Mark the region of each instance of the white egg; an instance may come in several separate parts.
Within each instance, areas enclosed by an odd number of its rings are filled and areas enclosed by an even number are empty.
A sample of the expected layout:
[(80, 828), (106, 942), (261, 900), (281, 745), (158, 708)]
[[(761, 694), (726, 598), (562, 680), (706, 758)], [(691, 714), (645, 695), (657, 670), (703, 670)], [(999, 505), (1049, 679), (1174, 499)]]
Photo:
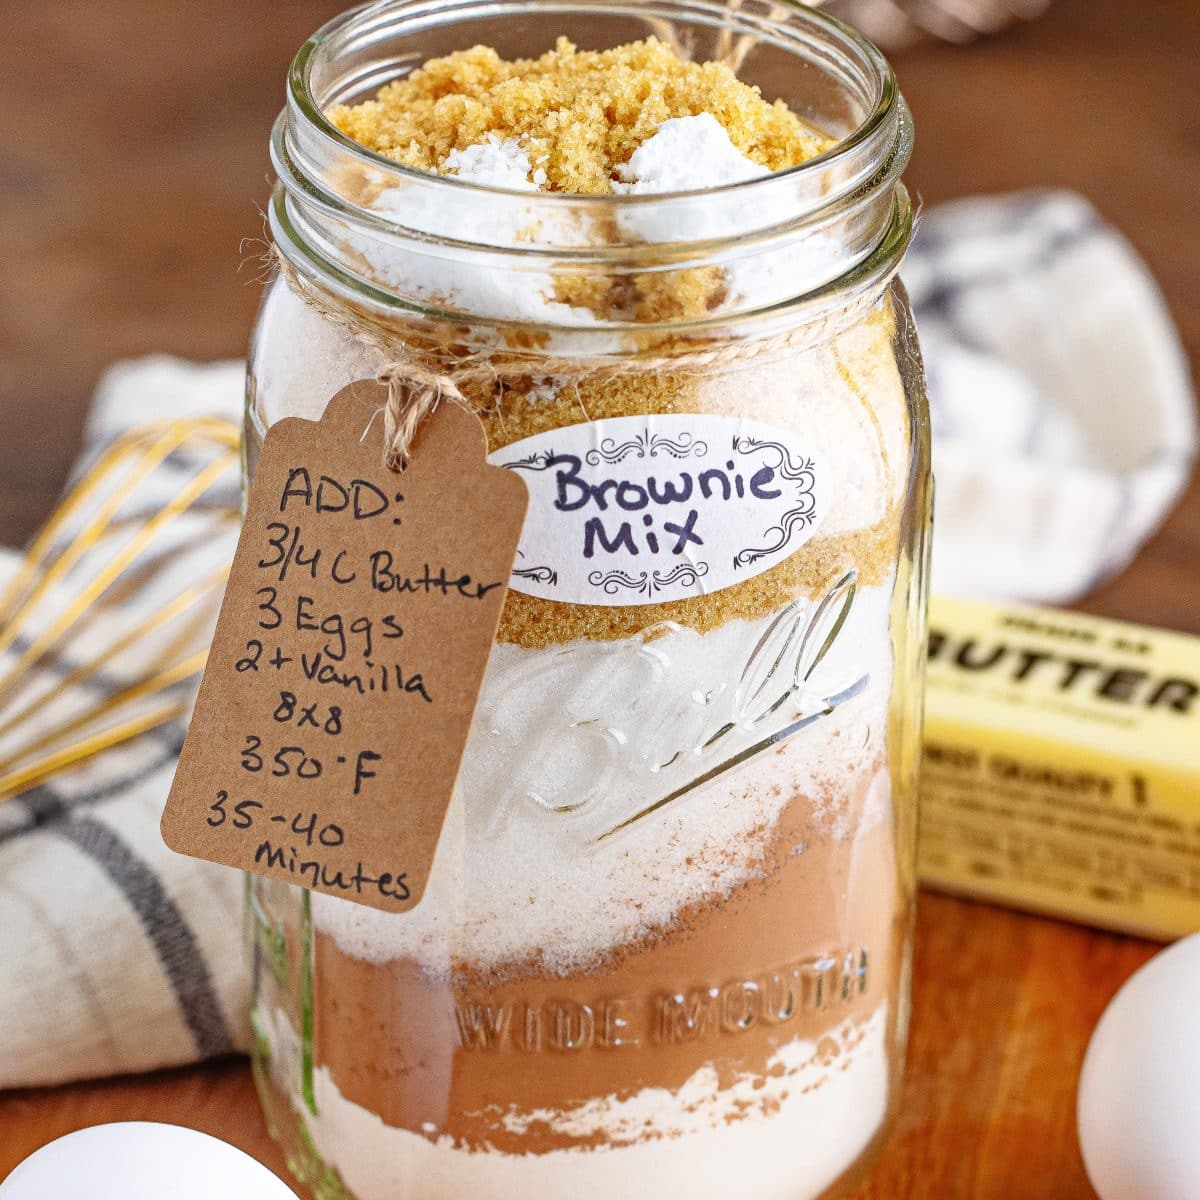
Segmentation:
[(1101, 1200), (1197, 1200), (1200, 1196), (1200, 935), (1195, 935), (1160, 953), (1136, 973), (1116, 994), (1094, 1031), (1084, 1063), (1079, 1088), (1077, 1117), (1080, 1142), (1087, 1173)]
[(243, 1152), (206, 1134), (172, 1125), (138, 1122), (91, 1126), (48, 1143), (20, 1164), (0, 1185), (0, 1200), (54, 1200), (85, 1196), (90, 1200), (246, 1200), (296, 1200), (295, 1193), (268, 1169)]

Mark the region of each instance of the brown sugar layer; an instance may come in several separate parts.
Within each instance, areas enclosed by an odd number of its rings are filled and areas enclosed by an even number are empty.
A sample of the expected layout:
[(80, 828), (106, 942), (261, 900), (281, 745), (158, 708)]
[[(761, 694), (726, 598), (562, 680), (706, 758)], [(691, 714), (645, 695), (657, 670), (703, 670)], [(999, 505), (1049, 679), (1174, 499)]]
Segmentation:
[[(379, 154), (421, 170), (444, 172), (449, 155), (492, 138), (517, 140), (534, 168), (534, 180), (547, 192), (611, 194), (614, 173), (667, 119), (708, 114), (717, 119), (738, 151), (769, 171), (787, 169), (820, 154), (832, 146), (780, 102), (770, 103), (723, 64), (685, 62), (668, 45), (652, 38), (603, 51), (580, 51), (565, 38), (540, 58), (508, 61), (483, 45), (433, 60), (382, 88), (375, 99), (329, 111), (340, 131)], [(506, 376), (499, 387), (487, 381), (464, 389), (485, 424), (490, 452), (562, 426), (646, 414), (740, 415), (807, 436), (812, 413), (798, 407), (796, 377), (801, 365), (778, 353), (676, 371), (631, 367), (618, 375), (569, 371), (551, 380), (558, 395), (547, 401), (545, 378)], [(672, 621), (704, 633), (735, 619), (756, 620), (800, 597), (816, 602), (851, 572), (861, 586), (887, 586), (903, 539), (900, 488), (888, 483), (871, 518), (858, 527), (821, 530), (795, 554), (764, 573), (709, 595), (662, 604), (621, 607), (571, 605), (509, 591), (496, 640), (535, 649), (583, 639), (603, 641), (630, 637), (662, 621)], [(895, 325), (891, 302), (885, 299), (856, 326), (835, 336), (828, 347), (805, 352), (808, 386), (826, 394), (828, 405), (859, 414), (859, 426), (875, 430), (855, 451), (887, 466), (885, 444), (897, 445), (892, 426), (905, 416), (892, 344)], [(617, 312), (636, 322), (668, 322), (703, 317), (719, 303), (726, 287), (725, 271), (713, 265), (623, 279), (566, 273), (554, 277), (554, 298), (611, 320)]]
[[(797, 597), (817, 602), (851, 571), (861, 587), (888, 585), (903, 542), (902, 493), (897, 485), (883, 501), (875, 523), (830, 534), (819, 532), (794, 554), (762, 574), (705, 596), (659, 604), (608, 607), (571, 605), (509, 591), (496, 640), (536, 648), (582, 639), (605, 641), (634, 636), (659, 622), (672, 621), (706, 634), (734, 619), (755, 620), (777, 611)], [(573, 424), (639, 414), (684, 413), (745, 416), (804, 434), (806, 417), (797, 412), (787, 363), (754, 371), (738, 369), (723, 379), (686, 374), (638, 372), (616, 378), (580, 378), (551, 403), (537, 400), (536, 380), (507, 387), (498, 405), (482, 398), (479, 408), (491, 451), (549, 430)], [(886, 432), (879, 428), (879, 408), (887, 407), (886, 421), (905, 420), (896, 365), (891, 348), (894, 325), (890, 302), (884, 302), (856, 328), (834, 342), (829, 357), (829, 404), (857, 407), (875, 435), (864, 451), (886, 464)], [(899, 439), (907, 453), (909, 436), (905, 428)]]
[(753, 579), (698, 598), (631, 606), (574, 606), (509, 590), (495, 639), (532, 648), (561, 644), (571, 640), (608, 641), (635, 636), (665, 621), (685, 625), (704, 635), (734, 619), (752, 621), (781, 609), (798, 596), (814, 602), (824, 598), (846, 574), (853, 572), (860, 588), (887, 584), (899, 552), (901, 526), (897, 515), (892, 515), (872, 528), (830, 538), (814, 538), (790, 558)]
[(656, 37), (602, 51), (582, 51), (562, 37), (554, 49), (535, 59), (504, 61), (493, 48), (478, 46), (426, 62), (420, 69), (383, 87), (374, 100), (333, 108), (327, 115), (344, 134), (375, 152), (410, 167), (445, 173), (448, 156), (493, 137), (518, 140), (536, 170), (544, 171), (543, 190), (584, 195), (611, 194), (615, 170), (668, 119), (709, 113), (724, 127), (737, 150), (771, 172), (791, 168), (826, 151), (834, 142), (806, 126), (782, 101), (767, 102), (757, 88), (741, 82), (726, 64), (686, 62)]

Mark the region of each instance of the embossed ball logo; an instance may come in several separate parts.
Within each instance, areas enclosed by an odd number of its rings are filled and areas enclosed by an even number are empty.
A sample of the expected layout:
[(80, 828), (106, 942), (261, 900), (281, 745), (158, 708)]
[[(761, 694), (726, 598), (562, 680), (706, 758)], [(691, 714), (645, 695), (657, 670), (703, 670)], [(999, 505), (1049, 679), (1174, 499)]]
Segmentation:
[(736, 417), (679, 414), (627, 417), (568, 426), (522, 440), (492, 454), (488, 461), (521, 473), (530, 487), (530, 506), (510, 587), (530, 595), (572, 603), (610, 606), (668, 602), (714, 593), (762, 573), (790, 556), (814, 534), (828, 510), (832, 483), (824, 466), (795, 433)]

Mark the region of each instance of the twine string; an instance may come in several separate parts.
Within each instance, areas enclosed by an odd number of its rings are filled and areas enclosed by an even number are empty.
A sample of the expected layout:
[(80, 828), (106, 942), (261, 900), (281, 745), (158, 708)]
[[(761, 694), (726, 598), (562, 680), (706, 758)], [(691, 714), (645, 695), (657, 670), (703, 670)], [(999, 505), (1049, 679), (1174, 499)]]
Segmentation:
[(388, 398), (383, 410), (384, 424), (384, 441), (383, 462), (390, 470), (401, 472), (407, 468), (418, 429), (444, 399), (469, 407), (467, 399), (451, 376), (426, 369), (411, 361), (390, 361), (376, 372), (376, 381), (387, 386)]

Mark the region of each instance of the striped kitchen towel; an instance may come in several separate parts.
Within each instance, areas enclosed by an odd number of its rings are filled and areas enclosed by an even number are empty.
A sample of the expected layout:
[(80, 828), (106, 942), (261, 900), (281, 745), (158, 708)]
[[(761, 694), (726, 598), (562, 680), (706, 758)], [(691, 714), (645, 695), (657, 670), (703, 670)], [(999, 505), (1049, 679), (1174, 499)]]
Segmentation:
[[(157, 825), (185, 731), (181, 722), (165, 725), (0, 805), (0, 1088), (151, 1069), (246, 1048), (246, 982), (239, 947), (241, 884), (238, 874), (174, 855), (163, 845)], [(190, 582), (202, 578), (231, 556), (236, 528), (228, 515), (238, 500), (235, 470), (152, 540), (128, 595), (116, 583), (109, 603), (92, 607), (77, 636), (50, 659), (41, 659), (22, 686), (21, 709), (112, 642), (116, 630), (130, 628)], [(98, 390), (85, 438), (82, 467), (130, 426), (167, 416), (237, 415), (245, 381), (240, 362), (195, 368), (158, 357), (112, 368)], [(102, 673), (39, 706), (11, 737), (22, 742), (85, 706), (95, 706), (140, 675), (180, 628), (172, 625), (103, 665)], [(119, 511), (115, 528), (136, 528), (195, 474), (183, 452), (160, 465)], [(19, 654), (76, 588), (65, 586), (45, 598), (11, 651)], [(7, 583), (19, 559), (0, 550), (0, 590)], [(211, 623), (216, 595), (207, 609), (189, 613), (187, 620)], [(86, 558), (79, 567), (85, 579), (92, 573)]]
[[(1061, 192), (960, 201), (926, 215), (904, 276), (915, 302), (929, 371), (938, 488), (934, 586), (963, 594), (1051, 601), (1067, 601), (1124, 566), (1165, 515), (1189, 476), (1196, 447), (1195, 413), (1182, 350), (1156, 288), (1130, 247), (1081, 198)], [(171, 854), (159, 838), (158, 822), (184, 732), (177, 722), (0, 806), (0, 1088), (144, 1070), (245, 1048), (246, 981), (240, 945), (241, 879), (235, 872)], [(237, 416), (243, 390), (240, 364), (199, 367), (156, 359), (114, 367), (102, 383), (88, 432), (87, 457), (133, 423), (171, 412)], [(180, 528), (178, 571), (196, 570), (196, 553), (211, 559), (232, 553), (232, 533), (206, 534), (199, 525)], [(118, 688), (122, 665), (114, 663), (98, 690)], [(152, 597), (139, 592), (126, 603), (152, 607)]]

